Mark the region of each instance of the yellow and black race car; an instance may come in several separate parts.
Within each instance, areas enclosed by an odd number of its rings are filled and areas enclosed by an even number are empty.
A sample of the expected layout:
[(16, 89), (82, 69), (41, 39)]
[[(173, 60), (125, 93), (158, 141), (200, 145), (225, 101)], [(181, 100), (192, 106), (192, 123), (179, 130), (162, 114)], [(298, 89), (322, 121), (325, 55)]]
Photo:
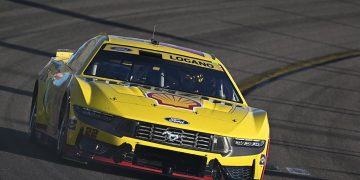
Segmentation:
[(59, 50), (56, 54), (40, 72), (35, 84), (30, 117), (30, 139), (35, 142), (39, 142), (55, 138), (57, 155), (63, 158), (84, 163), (95, 161), (173, 176), (192, 179), (262, 179), (265, 169), (269, 144), (269, 127), (267, 113), (262, 110), (249, 107), (224, 65), (215, 57), (206, 53), (154, 40), (147, 40), (109, 35), (99, 35), (86, 42), (74, 53), (68, 50)]

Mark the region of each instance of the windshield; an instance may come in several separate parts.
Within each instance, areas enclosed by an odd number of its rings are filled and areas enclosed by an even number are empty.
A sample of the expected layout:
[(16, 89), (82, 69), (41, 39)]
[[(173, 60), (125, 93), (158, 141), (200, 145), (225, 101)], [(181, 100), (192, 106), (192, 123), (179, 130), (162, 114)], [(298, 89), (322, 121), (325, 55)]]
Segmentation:
[(225, 72), (208, 68), (201, 67), (189, 64), (162, 59), (161, 54), (150, 54), (146, 52), (140, 52), (140, 55), (131, 54), (117, 51), (108, 51), (101, 48), (88, 67), (85, 69), (84, 74), (94, 76), (118, 80), (153, 86), (179, 91), (197, 94), (205, 96), (223, 99), (231, 101), (240, 102), (240, 99), (230, 80)]

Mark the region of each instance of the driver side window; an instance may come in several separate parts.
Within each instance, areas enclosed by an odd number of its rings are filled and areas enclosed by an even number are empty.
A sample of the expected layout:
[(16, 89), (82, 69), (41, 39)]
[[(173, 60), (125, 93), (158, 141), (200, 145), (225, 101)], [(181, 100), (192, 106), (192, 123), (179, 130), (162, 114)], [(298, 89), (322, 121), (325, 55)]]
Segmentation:
[(74, 71), (78, 71), (84, 64), (93, 53), (93, 51), (95, 48), (97, 44), (98, 40), (96, 39), (91, 39), (82, 45), (74, 54), (70, 59), (68, 63), (68, 64), (72, 70), (73, 69)]

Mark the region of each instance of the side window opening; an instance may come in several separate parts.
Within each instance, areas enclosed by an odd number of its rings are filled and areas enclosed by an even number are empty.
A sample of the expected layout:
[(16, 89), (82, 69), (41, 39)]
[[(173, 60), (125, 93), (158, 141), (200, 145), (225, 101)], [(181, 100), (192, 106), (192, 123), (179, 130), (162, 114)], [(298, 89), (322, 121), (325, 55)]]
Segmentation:
[(70, 59), (68, 63), (69, 67), (75, 71), (81, 70), (80, 69), (88, 59), (94, 52), (95, 47), (96, 49), (97, 43), (100, 41), (96, 38), (92, 39), (83, 44), (74, 54)]

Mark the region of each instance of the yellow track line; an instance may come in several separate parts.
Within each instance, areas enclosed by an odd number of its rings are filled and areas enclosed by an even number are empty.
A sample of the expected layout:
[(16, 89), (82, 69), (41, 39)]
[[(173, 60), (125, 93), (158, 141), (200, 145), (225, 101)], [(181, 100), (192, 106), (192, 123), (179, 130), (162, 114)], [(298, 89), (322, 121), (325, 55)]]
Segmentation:
[(357, 56), (360, 56), (360, 50), (349, 50), (351, 51), (340, 52), (323, 56), (309, 59), (297, 62), (284, 66), (266, 71), (262, 73), (252, 76), (238, 83), (238, 87), (243, 91), (247, 91), (256, 86), (257, 85), (284, 75), (300, 70), (307, 68), (309, 68), (323, 64), (337, 61), (346, 59)]

